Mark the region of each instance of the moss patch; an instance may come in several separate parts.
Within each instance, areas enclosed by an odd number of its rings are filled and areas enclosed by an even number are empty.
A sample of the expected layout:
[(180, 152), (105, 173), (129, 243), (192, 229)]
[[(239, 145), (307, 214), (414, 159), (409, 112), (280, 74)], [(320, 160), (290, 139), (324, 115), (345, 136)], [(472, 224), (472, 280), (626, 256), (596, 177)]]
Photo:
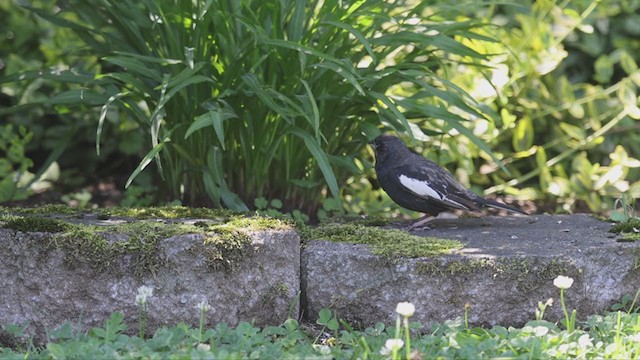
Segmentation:
[(113, 208), (102, 210), (101, 211), (102, 216), (108, 215), (113, 216), (130, 217), (136, 219), (148, 219), (152, 218), (173, 219), (188, 218), (211, 219), (216, 219), (225, 220), (234, 216), (239, 216), (239, 213), (223, 209), (195, 208), (180, 206), (167, 206), (165, 207), (131, 208)]
[(217, 226), (206, 232), (203, 248), (197, 250), (205, 255), (208, 265), (214, 270), (231, 270), (245, 255), (251, 247), (251, 239), (246, 232), (232, 227), (224, 226)]
[(159, 240), (190, 231), (190, 226), (145, 222), (135, 222), (103, 227), (99, 226), (68, 224), (69, 228), (64, 232), (56, 234), (49, 240), (46, 246), (50, 250), (54, 249), (63, 251), (65, 265), (72, 269), (86, 264), (99, 271), (104, 271), (111, 267), (123, 256), (128, 256), (128, 265), (135, 276), (142, 276), (149, 273), (154, 274), (163, 263), (159, 257), (157, 248)]
[(620, 242), (631, 242), (640, 241), (640, 233), (625, 233), (621, 238), (616, 241)]
[(1, 227), (23, 232), (44, 232), (55, 233), (62, 232), (69, 229), (69, 224), (61, 220), (49, 218), (44, 218), (29, 216), (25, 217), (17, 216), (2, 216), (0, 219), (3, 222)]
[(618, 223), (612, 226), (609, 231), (615, 233), (622, 234), (622, 236), (616, 240), (619, 242), (634, 242), (640, 240), (640, 218), (632, 218), (624, 222)]
[[(202, 234), (204, 238), (203, 245), (193, 249), (206, 255), (210, 266), (215, 269), (232, 269), (246, 254), (251, 247), (251, 240), (248, 235), (249, 231), (284, 229), (291, 229), (289, 223), (282, 220), (260, 217), (249, 217), (231, 212), (207, 209), (192, 209), (178, 207), (174, 208), (130, 209), (115, 212), (119, 215), (133, 215), (154, 218), (161, 215), (170, 218), (196, 217), (206, 219), (192, 224), (185, 224), (178, 222), (165, 223), (154, 221), (137, 220), (133, 222), (104, 226), (85, 224), (71, 224), (62, 220), (34, 215), (25, 216), (7, 215), (0, 216), (0, 227), (27, 232), (47, 232), (52, 234), (44, 245), (47, 250), (63, 250), (65, 264), (72, 269), (86, 264), (100, 272), (112, 267), (117, 261), (125, 261), (136, 276), (155, 272), (163, 263), (157, 249), (159, 240), (182, 234)], [(37, 213), (18, 209), (12, 209), (16, 213)], [(61, 210), (57, 206), (52, 210)], [(70, 213), (63, 210), (64, 215)]]
[(324, 224), (317, 227), (298, 227), (300, 235), (303, 240), (325, 240), (337, 242), (342, 242), (358, 244), (368, 244), (372, 246), (372, 253), (392, 257), (400, 257), (413, 258), (431, 256), (450, 253), (454, 250), (459, 249), (463, 246), (460, 242), (452, 240), (440, 239), (432, 237), (419, 237), (400, 230), (375, 228), (357, 224)]
[(54, 214), (75, 215), (84, 211), (77, 208), (70, 207), (66, 205), (52, 204), (31, 208), (15, 208), (0, 206), (0, 213), (11, 214), (39, 215)]
[(0, 213), (11, 214), (38, 215), (56, 214), (67, 215), (90, 214), (96, 214), (99, 219), (106, 219), (112, 216), (127, 217), (138, 219), (160, 218), (165, 219), (193, 218), (208, 219), (220, 219), (224, 220), (242, 214), (224, 209), (194, 208), (179, 206), (154, 207), (142, 208), (124, 208), (118, 207), (106, 209), (91, 210), (75, 208), (64, 205), (45, 205), (45, 206), (33, 208), (18, 208), (0, 207)]
[(622, 223), (618, 223), (612, 226), (609, 231), (613, 233), (634, 233), (640, 230), (640, 219), (638, 218), (632, 218)]
[(331, 217), (326, 219), (321, 222), (325, 225), (332, 224), (347, 224), (369, 226), (377, 226), (377, 227), (389, 225), (391, 221), (390, 219), (385, 217), (379, 216), (364, 216), (350, 215), (341, 216)]

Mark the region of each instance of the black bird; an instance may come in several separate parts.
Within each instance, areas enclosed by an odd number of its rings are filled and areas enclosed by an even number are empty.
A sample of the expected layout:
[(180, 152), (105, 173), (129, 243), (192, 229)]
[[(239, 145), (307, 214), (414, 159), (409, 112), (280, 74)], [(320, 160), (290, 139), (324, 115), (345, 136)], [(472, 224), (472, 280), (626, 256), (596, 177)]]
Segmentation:
[(402, 207), (428, 214), (410, 226), (410, 230), (429, 221), (442, 212), (456, 209), (470, 211), (478, 210), (483, 206), (501, 209), (516, 213), (527, 215), (525, 212), (507, 205), (480, 196), (467, 189), (454, 178), (450, 173), (433, 162), (409, 150), (401, 139), (394, 136), (381, 135), (371, 142), (374, 148), (376, 157), (375, 169), (379, 183), (392, 200)]

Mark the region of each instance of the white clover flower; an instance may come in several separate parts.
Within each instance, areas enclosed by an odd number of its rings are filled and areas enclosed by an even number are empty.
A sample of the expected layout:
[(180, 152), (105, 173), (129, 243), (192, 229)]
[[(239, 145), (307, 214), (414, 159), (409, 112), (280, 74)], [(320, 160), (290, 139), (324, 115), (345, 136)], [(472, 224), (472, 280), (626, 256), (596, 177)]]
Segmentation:
[(211, 350), (211, 346), (208, 344), (202, 343), (198, 343), (196, 347), (197, 350), (205, 352), (209, 352)]
[(153, 296), (153, 287), (144, 285), (138, 288), (138, 292), (135, 299), (136, 303), (136, 304), (141, 305), (146, 303), (148, 298), (152, 296)]
[(588, 334), (583, 334), (578, 340), (578, 345), (582, 348), (586, 348), (592, 346), (592, 340), (589, 336)]
[(397, 304), (396, 311), (398, 314), (404, 317), (410, 317), (414, 315), (415, 311), (415, 307), (412, 303), (408, 302), (401, 302)]
[(638, 332), (632, 335), (628, 335), (627, 337), (630, 341), (635, 342), (640, 342), (640, 332)]
[(381, 355), (387, 355), (391, 354), (394, 350), (398, 350), (403, 347), (404, 343), (403, 340), (399, 339), (390, 339), (386, 340), (385, 345), (380, 351)]
[(208, 300), (206, 299), (197, 304), (196, 307), (198, 310), (206, 312), (207, 311), (210, 309), (210, 305), (208, 304)]
[(541, 337), (547, 335), (549, 332), (549, 328), (542, 326), (535, 326), (537, 327), (533, 328), (533, 333), (536, 335), (534, 336)]
[(553, 298), (549, 298), (545, 303), (545, 306), (552, 306), (554, 301)]
[(566, 354), (568, 351), (570, 347), (569, 344), (562, 344), (558, 346), (558, 351), (561, 353)]
[(554, 279), (553, 283), (557, 288), (564, 289), (569, 289), (572, 285), (574, 280), (572, 278), (561, 275)]
[(331, 355), (331, 350), (330, 346), (322, 344), (314, 344), (313, 347), (323, 355)]

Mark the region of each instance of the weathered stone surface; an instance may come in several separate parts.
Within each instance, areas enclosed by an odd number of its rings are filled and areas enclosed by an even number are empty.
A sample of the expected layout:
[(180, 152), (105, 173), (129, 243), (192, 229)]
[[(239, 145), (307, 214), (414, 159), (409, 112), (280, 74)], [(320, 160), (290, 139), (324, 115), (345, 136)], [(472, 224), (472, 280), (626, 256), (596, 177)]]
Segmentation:
[(640, 257), (638, 244), (618, 242), (608, 231), (610, 225), (586, 215), (552, 216), (539, 216), (501, 218), (495, 217), (455, 219), (436, 222), (433, 230), (415, 232), (421, 235), (461, 240), (466, 246), (454, 254), (432, 258), (404, 259), (391, 260), (371, 254), (367, 246), (321, 241), (309, 241), (302, 251), (302, 276), (303, 306), (309, 319), (315, 319), (320, 309), (327, 307), (337, 311), (339, 317), (364, 325), (370, 325), (380, 321), (391, 322), (395, 320), (395, 305), (401, 301), (410, 301), (416, 305), (416, 315), (411, 319), (422, 323), (441, 322), (463, 315), (465, 304), (470, 304), (469, 319), (471, 324), (488, 325), (519, 325), (533, 319), (538, 302), (554, 297), (555, 304), (546, 311), (545, 319), (555, 320), (562, 317), (558, 288), (553, 287), (553, 279), (560, 274), (575, 278), (573, 286), (565, 292), (568, 309), (577, 309), (579, 318), (607, 310), (625, 294), (634, 294), (640, 286), (640, 274), (637, 269)]
[[(577, 308), (579, 318), (604, 311), (625, 294), (634, 294), (640, 286), (640, 249), (638, 244), (618, 242), (608, 231), (610, 225), (585, 215), (566, 216), (537, 216), (510, 218), (489, 217), (474, 219), (439, 220), (432, 229), (413, 234), (460, 240), (466, 246), (454, 254), (429, 258), (407, 259), (389, 259), (372, 254), (367, 246), (319, 241), (307, 241), (301, 252), (299, 236), (292, 230), (274, 230), (249, 233), (253, 248), (230, 270), (213, 270), (210, 255), (201, 235), (180, 235), (159, 240), (157, 250), (159, 265), (153, 275), (148, 273), (136, 274), (136, 254), (118, 256), (103, 272), (93, 265), (90, 257), (71, 265), (67, 262), (71, 249), (62, 250), (48, 249), (43, 245), (54, 235), (0, 229), (0, 325), (29, 323), (30, 332), (41, 336), (68, 321), (82, 328), (99, 325), (115, 311), (122, 312), (131, 331), (137, 331), (138, 309), (134, 299), (139, 286), (154, 286), (154, 296), (148, 300), (149, 332), (159, 326), (183, 322), (198, 325), (199, 315), (196, 304), (207, 298), (211, 308), (207, 314), (208, 326), (222, 321), (233, 325), (241, 321), (254, 321), (258, 325), (282, 323), (288, 316), (298, 316), (298, 292), (302, 289), (302, 314), (314, 322), (320, 309), (325, 307), (337, 310), (339, 317), (360, 325), (395, 321), (395, 305), (401, 301), (410, 301), (416, 305), (416, 314), (412, 319), (423, 323), (440, 322), (464, 315), (464, 304), (470, 304), (469, 319), (473, 325), (519, 325), (533, 318), (538, 301), (554, 298), (556, 303), (547, 310), (545, 318), (553, 321), (562, 317), (558, 290), (551, 284), (557, 275), (572, 276), (576, 281), (566, 293), (568, 308)], [(109, 242), (127, 241), (126, 235), (104, 234)], [(96, 220), (92, 223), (107, 226), (115, 224), (118, 220)]]
[(154, 287), (153, 295), (148, 301), (149, 332), (162, 325), (175, 325), (182, 322), (198, 326), (200, 312), (195, 306), (206, 298), (211, 307), (206, 316), (208, 325), (224, 322), (233, 325), (241, 321), (253, 321), (260, 325), (282, 323), (292, 310), (294, 317), (298, 310), (297, 296), (299, 291), (300, 243), (298, 235), (293, 230), (249, 232), (253, 247), (235, 267), (229, 270), (213, 270), (207, 262), (206, 251), (201, 235), (181, 235), (160, 240), (157, 251), (162, 263), (154, 275), (133, 276), (131, 256), (122, 256), (105, 271), (99, 271), (87, 263), (71, 268), (65, 263), (65, 253), (58, 250), (45, 250), (43, 244), (52, 234), (19, 232), (0, 228), (0, 320), (0, 324), (29, 324), (28, 329), (39, 338), (67, 321), (82, 328), (99, 325), (114, 312), (122, 312), (131, 331), (137, 331), (138, 307), (134, 302), (138, 287), (145, 285)]

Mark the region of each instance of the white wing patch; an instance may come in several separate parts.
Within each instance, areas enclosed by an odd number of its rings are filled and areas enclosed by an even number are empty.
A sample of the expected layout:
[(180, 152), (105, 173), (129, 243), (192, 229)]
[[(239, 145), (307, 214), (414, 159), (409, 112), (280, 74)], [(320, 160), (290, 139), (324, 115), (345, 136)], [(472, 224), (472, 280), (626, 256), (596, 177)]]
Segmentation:
[(431, 187), (429, 186), (429, 182), (408, 177), (404, 174), (399, 176), (399, 180), (402, 185), (409, 190), (419, 196), (428, 197), (440, 202), (447, 204), (451, 207), (456, 208), (463, 210), (469, 210), (468, 207), (456, 201), (450, 199), (446, 197), (446, 195), (439, 193)]
[(401, 184), (411, 191), (418, 195), (423, 196), (427, 196), (433, 198), (437, 200), (442, 200), (442, 196), (436, 191), (430, 187), (428, 182), (416, 179), (411, 178), (405, 175), (400, 175), (399, 178)]

